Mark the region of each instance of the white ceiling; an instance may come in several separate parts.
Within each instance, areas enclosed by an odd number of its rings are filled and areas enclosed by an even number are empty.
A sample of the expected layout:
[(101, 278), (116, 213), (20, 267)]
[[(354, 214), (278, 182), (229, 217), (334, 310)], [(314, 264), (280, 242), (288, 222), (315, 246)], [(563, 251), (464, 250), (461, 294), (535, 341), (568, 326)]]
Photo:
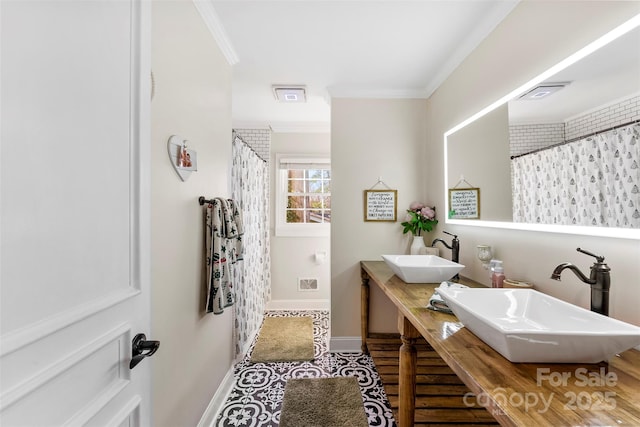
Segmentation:
[[(294, 0), (282, 1), (260, 0), (209, 0), (214, 9), (210, 12), (218, 22), (218, 42), (233, 65), (233, 127), (268, 127), (281, 131), (328, 131), (330, 126), (330, 98), (337, 97), (426, 98), (436, 89), (465, 57), (476, 47), (515, 6), (519, 0), (351, 0)], [(307, 85), (308, 103), (278, 104), (271, 91), (274, 84)]]

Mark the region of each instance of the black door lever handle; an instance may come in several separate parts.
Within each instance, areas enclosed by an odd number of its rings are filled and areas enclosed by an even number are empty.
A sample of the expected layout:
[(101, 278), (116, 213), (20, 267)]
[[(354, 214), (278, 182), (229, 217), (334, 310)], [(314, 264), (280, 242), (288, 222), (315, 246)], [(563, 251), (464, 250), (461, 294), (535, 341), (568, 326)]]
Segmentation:
[(146, 335), (142, 333), (135, 335), (132, 341), (132, 358), (130, 362), (129, 368), (132, 369), (145, 358), (153, 355), (158, 349), (160, 345), (160, 341), (146, 340)]

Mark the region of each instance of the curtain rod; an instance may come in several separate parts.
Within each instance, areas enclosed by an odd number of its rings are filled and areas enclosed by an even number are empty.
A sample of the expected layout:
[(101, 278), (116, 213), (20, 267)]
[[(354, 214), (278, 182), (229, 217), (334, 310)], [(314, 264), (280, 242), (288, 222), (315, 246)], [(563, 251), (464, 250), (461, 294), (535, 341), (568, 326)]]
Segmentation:
[(512, 160), (517, 158), (542, 151), (560, 146), (603, 133), (624, 127), (635, 124), (640, 123), (640, 119), (638, 119), (633, 121), (618, 125), (608, 128), (591, 133), (583, 136), (578, 137), (545, 147), (533, 150), (522, 154), (516, 155), (510, 157)]
[(206, 202), (208, 204), (212, 204), (214, 203), (214, 199), (209, 199), (211, 200), (206, 199), (204, 196), (200, 196), (198, 199), (199, 205), (203, 206)]
[(246, 146), (261, 160), (266, 163), (268, 161), (267, 160), (262, 158), (254, 148), (250, 146), (247, 142), (243, 140), (241, 136), (234, 130), (232, 131), (232, 135), (234, 139), (236, 138), (238, 139)]

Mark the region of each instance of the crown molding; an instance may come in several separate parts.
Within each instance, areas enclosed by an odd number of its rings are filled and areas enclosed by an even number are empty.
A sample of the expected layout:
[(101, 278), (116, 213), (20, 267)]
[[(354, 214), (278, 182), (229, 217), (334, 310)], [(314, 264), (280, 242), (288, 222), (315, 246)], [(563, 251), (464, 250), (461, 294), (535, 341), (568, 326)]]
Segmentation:
[(286, 122), (246, 121), (233, 121), (232, 126), (236, 130), (248, 129), (269, 130), (275, 133), (330, 133), (331, 129), (330, 122)]
[(239, 121), (233, 120), (232, 125), (232, 129), (250, 129), (267, 130), (271, 130), (271, 128), (267, 122), (261, 121)]
[(428, 99), (437, 89), (453, 72), (484, 40), (506, 17), (522, 0), (510, 0), (497, 3), (492, 13), (486, 19), (479, 23), (467, 36), (440, 69), (436, 76), (431, 80), (425, 89), (426, 94)]
[(331, 126), (330, 122), (272, 122), (270, 126), (273, 132), (278, 133), (331, 133)]
[(228, 63), (232, 66), (236, 64), (239, 60), (237, 55), (212, 4), (210, 0), (192, 0), (195, 6), (218, 45)]

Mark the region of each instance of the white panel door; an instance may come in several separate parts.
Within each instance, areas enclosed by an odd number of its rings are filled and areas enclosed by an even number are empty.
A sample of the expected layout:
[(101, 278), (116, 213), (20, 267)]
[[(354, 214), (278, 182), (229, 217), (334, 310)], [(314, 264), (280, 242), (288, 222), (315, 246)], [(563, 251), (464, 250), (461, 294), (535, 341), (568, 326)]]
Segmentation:
[(0, 426), (47, 426), (70, 425), (111, 426), (150, 426), (150, 358), (130, 370), (132, 340), (139, 331), (152, 339), (149, 329), (149, 91), (150, 3), (140, 0), (1, 0), (0, 5), (1, 31), (1, 101), (0, 354)]

